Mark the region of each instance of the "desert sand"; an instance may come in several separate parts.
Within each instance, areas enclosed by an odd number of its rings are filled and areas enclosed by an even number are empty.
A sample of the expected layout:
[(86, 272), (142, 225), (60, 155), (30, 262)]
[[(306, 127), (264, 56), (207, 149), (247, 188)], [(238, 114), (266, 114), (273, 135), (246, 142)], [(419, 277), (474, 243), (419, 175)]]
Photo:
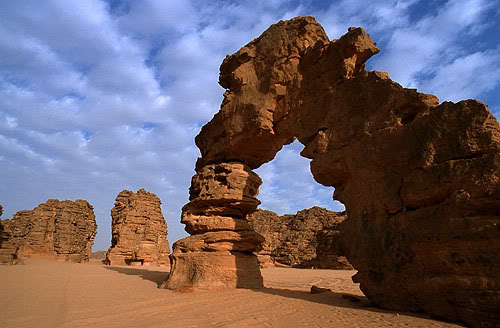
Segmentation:
[[(0, 266), (0, 327), (305, 327), (460, 327), (459, 325), (433, 320), (423, 315), (391, 312), (370, 307), (366, 299), (350, 278), (356, 272), (347, 270), (312, 270), (285, 268), (262, 269), (266, 288), (253, 290), (237, 289), (218, 291), (199, 291), (192, 293), (182, 293), (156, 288), (168, 274), (168, 268), (146, 267), (104, 266), (98, 261), (82, 264), (73, 264), (31, 259), (24, 265)], [(330, 288), (332, 292), (310, 294), (311, 285)], [(354, 302), (342, 295), (356, 296), (359, 302)]]

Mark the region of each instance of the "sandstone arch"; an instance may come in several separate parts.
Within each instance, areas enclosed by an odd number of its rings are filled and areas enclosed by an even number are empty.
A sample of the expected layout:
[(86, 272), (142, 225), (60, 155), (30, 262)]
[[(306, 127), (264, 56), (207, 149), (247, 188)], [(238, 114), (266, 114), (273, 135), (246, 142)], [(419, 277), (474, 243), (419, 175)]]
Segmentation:
[(259, 202), (256, 197), (260, 179), (252, 170), (273, 159), (281, 147), (297, 138), (305, 147), (301, 155), (311, 159), (311, 170), (316, 181), (326, 186), (335, 186), (334, 198), (344, 203), (349, 217), (343, 228), (343, 247), (349, 260), (358, 271), (354, 279), (372, 302), (384, 308), (424, 312), (473, 325), (500, 324), (500, 253), (500, 127), (484, 103), (473, 100), (439, 103), (437, 97), (404, 88), (390, 79), (387, 73), (364, 70), (364, 62), (379, 51), (362, 28), (351, 28), (342, 38), (330, 42), (323, 29), (312, 17), (300, 17), (274, 24), (258, 38), (224, 60), (220, 69), (220, 84), (227, 90), (219, 112), (202, 129), (195, 141), (201, 152), (190, 190), (190, 202), (184, 207), (182, 220), (191, 236), (177, 242), (171, 255), (172, 273), (163, 286), (170, 289), (182, 288), (259, 287), (263, 282), (251, 251), (258, 249), (261, 238), (247, 227), (244, 216), (254, 211)]

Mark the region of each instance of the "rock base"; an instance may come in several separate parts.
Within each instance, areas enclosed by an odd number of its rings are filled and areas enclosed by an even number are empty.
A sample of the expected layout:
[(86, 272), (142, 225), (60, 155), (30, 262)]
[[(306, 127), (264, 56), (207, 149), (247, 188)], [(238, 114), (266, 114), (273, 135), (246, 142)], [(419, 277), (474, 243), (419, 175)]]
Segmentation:
[(263, 288), (263, 279), (257, 261), (257, 257), (252, 254), (247, 254), (236, 251), (231, 252), (206, 252), (174, 253), (170, 256), (171, 262), (171, 274), (168, 279), (159, 287), (174, 290), (188, 288), (209, 290), (213, 290), (231, 288)]

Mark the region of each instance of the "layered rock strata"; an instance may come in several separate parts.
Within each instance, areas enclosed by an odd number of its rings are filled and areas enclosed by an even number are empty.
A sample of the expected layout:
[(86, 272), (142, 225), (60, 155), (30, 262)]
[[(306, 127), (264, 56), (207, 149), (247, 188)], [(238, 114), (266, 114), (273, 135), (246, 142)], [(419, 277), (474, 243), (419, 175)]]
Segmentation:
[[(300, 17), (273, 25), (259, 37), (223, 61), (220, 71), (220, 83), (226, 90), (220, 110), (195, 138), (202, 155), (196, 166), (197, 174), (210, 165), (238, 161), (253, 169), (273, 159), (277, 151), (296, 138), (305, 146), (300, 155), (311, 159), (311, 170), (316, 181), (323, 185), (335, 187), (334, 198), (344, 203), (348, 217), (341, 230), (342, 247), (349, 261), (359, 271), (354, 278), (370, 301), (381, 307), (409, 311), (418, 311), (476, 326), (500, 326), (500, 178), (500, 126), (486, 105), (476, 100), (439, 103), (437, 97), (405, 88), (390, 79), (387, 73), (365, 70), (365, 62), (380, 50), (362, 28), (352, 28), (337, 40), (329, 41), (322, 27), (311, 17)], [(184, 264), (193, 270), (192, 274), (205, 269), (194, 265)]]
[(257, 253), (260, 267), (272, 267), (276, 265), (284, 265), (299, 268), (344, 269), (353, 269), (343, 254), (340, 242), (340, 226), (347, 218), (344, 212), (334, 212), (318, 207), (308, 209), (302, 210), (294, 214), (279, 216), (274, 212), (266, 210), (258, 210), (247, 217), (250, 225), (266, 239), (262, 245), (262, 250)]
[(170, 251), (169, 244), (167, 240), (167, 225), (161, 211), (161, 200), (154, 194), (143, 189), (139, 189), (136, 193), (128, 190), (124, 190), (118, 194), (115, 201), (115, 205), (111, 211), (112, 221), (112, 237), (111, 246), (106, 255), (107, 263), (113, 265), (145, 265), (164, 266), (169, 264), (168, 255)]
[(31, 210), (18, 211), (11, 220), (1, 220), (0, 225), (0, 263), (14, 263), (22, 258), (41, 257), (53, 259), (64, 262), (83, 262), (89, 260), (97, 226), (92, 206), (85, 200), (68, 201), (70, 200), (60, 201), (52, 199)]
[(15, 264), (18, 262), (17, 255), (17, 248), (15, 244), (11, 238), (11, 232), (9, 226), (9, 222), (12, 220), (0, 220), (0, 264)]
[(186, 226), (186, 231), (193, 235), (180, 240), (174, 243), (171, 257), (171, 273), (167, 281), (163, 283), (161, 287), (171, 289), (185, 288), (214, 289), (233, 287), (258, 288), (263, 286), (263, 282), (257, 262), (257, 257), (253, 252), (259, 250), (264, 237), (254, 231), (246, 220), (246, 215), (254, 211), (260, 203), (256, 198), (261, 179), (244, 164), (237, 161), (203, 166), (192, 179), (190, 190), (190, 202), (182, 208), (182, 221)]

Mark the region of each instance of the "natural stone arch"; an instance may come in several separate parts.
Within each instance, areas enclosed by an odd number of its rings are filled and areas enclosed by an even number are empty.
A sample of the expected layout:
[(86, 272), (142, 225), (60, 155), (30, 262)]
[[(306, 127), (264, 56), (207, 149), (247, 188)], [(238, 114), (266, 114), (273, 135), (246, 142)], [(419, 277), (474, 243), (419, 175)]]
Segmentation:
[(220, 84), (227, 89), (220, 110), (195, 139), (203, 157), (198, 160), (190, 191), (190, 202), (184, 207), (182, 221), (193, 235), (177, 242), (171, 256), (172, 272), (164, 288), (262, 287), (262, 280), (252, 253), (259, 245), (259, 236), (247, 228), (244, 216), (254, 211), (258, 204), (256, 197), (260, 179), (252, 170), (273, 159), (281, 147), (297, 138), (305, 147), (301, 155), (311, 159), (311, 170), (317, 182), (335, 187), (334, 198), (344, 203), (349, 217), (343, 228), (343, 247), (349, 260), (359, 272), (354, 278), (368, 298), (378, 306), (400, 310), (421, 311), (454, 320), (462, 320), (472, 325), (499, 324), (500, 290), (500, 194), (499, 171), (500, 127), (484, 103), (472, 100), (439, 104), (437, 97), (404, 88), (389, 78), (387, 73), (364, 70), (364, 62), (379, 51), (362, 28), (350, 28), (348, 33), (337, 40), (330, 42), (321, 26), (311, 17), (298, 17), (272, 26), (259, 37), (225, 60), (221, 65)]

